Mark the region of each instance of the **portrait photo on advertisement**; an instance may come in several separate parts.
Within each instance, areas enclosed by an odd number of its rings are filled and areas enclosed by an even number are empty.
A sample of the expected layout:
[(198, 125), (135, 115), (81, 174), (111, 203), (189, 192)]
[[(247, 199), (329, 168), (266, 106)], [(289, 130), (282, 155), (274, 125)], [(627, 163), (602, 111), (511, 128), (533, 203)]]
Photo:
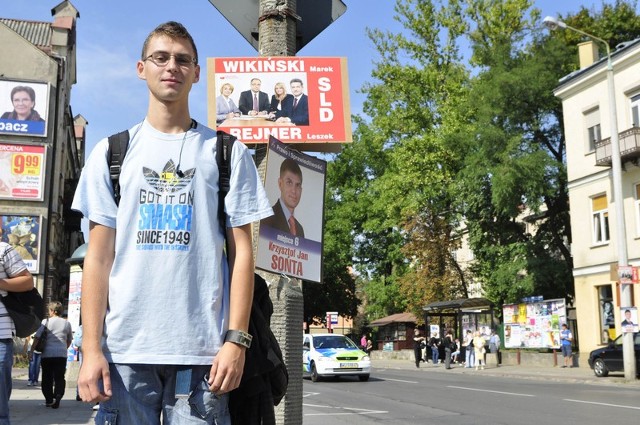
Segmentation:
[(49, 85), (46, 83), (25, 81), (5, 80), (0, 80), (0, 134), (6, 134), (32, 136), (46, 136), (46, 132), (47, 128), (46, 124), (49, 100)]
[(298, 277), (317, 282), (321, 282), (321, 266), (323, 231), (323, 212), (326, 166), (326, 162), (312, 156), (301, 153), (272, 138), (269, 145), (265, 186), (266, 192), (275, 214), (261, 221), (260, 226), (256, 266), (266, 270)]
[(0, 215), (0, 223), (1, 233), (0, 240), (7, 243), (13, 247), (23, 260), (29, 272), (34, 273), (38, 272), (41, 232), (41, 216), (17, 215)]

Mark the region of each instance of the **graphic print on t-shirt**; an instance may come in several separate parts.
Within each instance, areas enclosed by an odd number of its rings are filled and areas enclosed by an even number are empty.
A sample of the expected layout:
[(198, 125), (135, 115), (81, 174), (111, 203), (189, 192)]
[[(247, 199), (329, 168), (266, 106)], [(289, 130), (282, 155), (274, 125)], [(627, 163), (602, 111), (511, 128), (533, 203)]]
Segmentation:
[(193, 192), (189, 190), (195, 172), (195, 168), (190, 169), (183, 172), (177, 170), (173, 160), (169, 160), (162, 171), (158, 172), (148, 167), (143, 167), (143, 174), (150, 189), (140, 189), (139, 200), (139, 214), (136, 250), (173, 250), (188, 251), (190, 242), (193, 207)]

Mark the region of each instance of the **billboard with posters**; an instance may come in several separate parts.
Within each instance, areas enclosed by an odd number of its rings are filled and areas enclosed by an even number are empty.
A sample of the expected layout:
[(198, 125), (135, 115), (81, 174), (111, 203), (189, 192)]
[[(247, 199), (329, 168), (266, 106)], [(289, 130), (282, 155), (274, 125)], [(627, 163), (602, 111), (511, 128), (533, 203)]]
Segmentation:
[(504, 331), (504, 344), (506, 348), (560, 348), (560, 343), (559, 333), (561, 324), (567, 323), (565, 299), (552, 299), (536, 302), (506, 305), (503, 306)]
[(43, 146), (0, 143), (0, 199), (42, 201), (44, 194), (44, 185), (45, 181), (44, 177), (46, 148)]
[[(209, 126), (232, 134), (245, 143), (267, 143), (270, 135), (285, 143), (324, 144), (339, 144), (352, 141), (346, 58), (328, 57), (254, 57), (250, 58), (207, 58), (207, 87), (209, 108), (208, 122)], [(276, 87), (279, 95), (282, 100), (276, 99)]]
[(41, 236), (41, 216), (7, 215), (0, 215), (0, 225), (2, 229), (2, 233), (1, 240), (11, 245), (14, 249), (21, 257), (25, 263), (30, 273), (38, 273), (39, 269), (39, 259)]
[(256, 267), (272, 272), (319, 283), (322, 282), (322, 261), (323, 221), (326, 162), (293, 149), (272, 137), (269, 143), (266, 172), (265, 188), (274, 212), (273, 216), (263, 219), (260, 224), (256, 262)]
[(47, 133), (47, 120), (49, 100), (49, 84), (42, 82), (0, 80), (0, 134), (5, 134), (27, 136), (35, 136), (46, 137)]

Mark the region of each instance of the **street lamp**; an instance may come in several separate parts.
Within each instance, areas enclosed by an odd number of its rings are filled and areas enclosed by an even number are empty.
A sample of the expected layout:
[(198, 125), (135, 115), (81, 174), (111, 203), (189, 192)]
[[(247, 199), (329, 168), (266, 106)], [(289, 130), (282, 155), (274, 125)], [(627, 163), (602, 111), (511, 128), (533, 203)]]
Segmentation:
[[(621, 159), (618, 133), (613, 66), (609, 44), (605, 40), (568, 25), (564, 22), (548, 15), (542, 22), (549, 30), (568, 29), (583, 35), (604, 44), (607, 54), (607, 74), (610, 120), (612, 159), (612, 185), (615, 204), (614, 208), (617, 225), (616, 232), (619, 270), (628, 265), (628, 257), (626, 239), (626, 229), (622, 189)], [(629, 380), (635, 380), (636, 370), (633, 333), (629, 332), (623, 335), (623, 355), (625, 378)], [(631, 306), (631, 289), (629, 284), (621, 284), (621, 304), (625, 306)]]

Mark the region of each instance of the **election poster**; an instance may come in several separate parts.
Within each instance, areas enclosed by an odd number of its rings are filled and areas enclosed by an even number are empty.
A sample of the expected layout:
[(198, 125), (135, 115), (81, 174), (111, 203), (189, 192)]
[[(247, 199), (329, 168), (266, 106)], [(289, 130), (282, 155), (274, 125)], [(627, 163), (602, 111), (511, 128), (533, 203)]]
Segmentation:
[(0, 80), (0, 134), (47, 137), (47, 120), (49, 100), (49, 84), (42, 82), (21, 81), (7, 80)]
[[(303, 151), (330, 151), (339, 148), (340, 144), (352, 142), (348, 82), (346, 58), (332, 57), (254, 57), (250, 58), (207, 58), (208, 123), (210, 127), (230, 133), (245, 143), (268, 143), (270, 135), (284, 143), (304, 144)], [(320, 150), (320, 145), (328, 148)]]
[(267, 160), (265, 188), (274, 212), (273, 216), (261, 220), (258, 241), (256, 267), (271, 272), (319, 283), (322, 283), (323, 216), (326, 168), (326, 162), (293, 149), (271, 136), (269, 146)]
[(25, 263), (30, 273), (38, 273), (39, 268), (41, 233), (41, 216), (15, 215), (0, 215), (0, 225), (2, 229), (2, 235), (0, 239), (13, 247), (15, 251), (19, 254)]
[(504, 333), (504, 343), (506, 348), (560, 348), (560, 343), (559, 333), (561, 324), (566, 323), (566, 307), (564, 299), (552, 299), (533, 302), (507, 305), (503, 305)]
[(16, 144), (0, 143), (0, 199), (42, 201), (44, 194), (44, 187), (45, 155), (46, 149), (44, 146), (32, 145), (20, 145)]

